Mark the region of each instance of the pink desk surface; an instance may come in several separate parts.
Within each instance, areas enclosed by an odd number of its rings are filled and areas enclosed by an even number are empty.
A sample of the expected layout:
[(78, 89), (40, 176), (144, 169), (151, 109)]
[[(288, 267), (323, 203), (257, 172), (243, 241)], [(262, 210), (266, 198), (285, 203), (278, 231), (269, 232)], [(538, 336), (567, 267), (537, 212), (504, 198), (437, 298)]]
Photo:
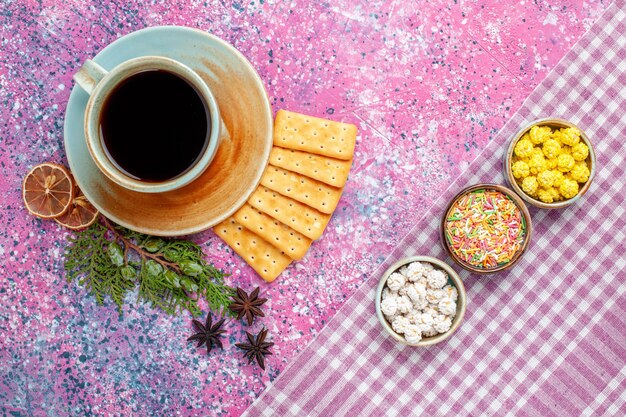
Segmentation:
[[(436, 0), (418, 4), (396, 1), (288, 2), (116, 1), (3, 1), (0, 11), (0, 415), (19, 416), (114, 415), (240, 415), (323, 328), (333, 315), (399, 243), (419, 217), (488, 143), (538, 84), (611, 3), (606, 2), (542, 1), (513, 6), (500, 1), (452, 2)], [(275, 345), (265, 372), (243, 360), (234, 344), (244, 337), (244, 326), (231, 320), (225, 349), (209, 355), (184, 341), (192, 332), (188, 315), (172, 317), (129, 300), (121, 320), (110, 303), (100, 308), (82, 287), (65, 281), (62, 256), (67, 233), (53, 222), (42, 222), (28, 215), (21, 204), (21, 179), (31, 166), (49, 160), (66, 163), (63, 142), (64, 110), (73, 85), (72, 76), (84, 61), (121, 36), (141, 28), (160, 25), (185, 25), (209, 32), (234, 44), (256, 67), (268, 91), (274, 111), (282, 108), (357, 124), (359, 132), (353, 168), (341, 202), (322, 239), (315, 242), (305, 259), (291, 266), (274, 284), (265, 284), (210, 231), (194, 236), (214, 264), (232, 274), (228, 283), (250, 289), (258, 284), (268, 299), (265, 319), (256, 323), (253, 330), (266, 326)]]

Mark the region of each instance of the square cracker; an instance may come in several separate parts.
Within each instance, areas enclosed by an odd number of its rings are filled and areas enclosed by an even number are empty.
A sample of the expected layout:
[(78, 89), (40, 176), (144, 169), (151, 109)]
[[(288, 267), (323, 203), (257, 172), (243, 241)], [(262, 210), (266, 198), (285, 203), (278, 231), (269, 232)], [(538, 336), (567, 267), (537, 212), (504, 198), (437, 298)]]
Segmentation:
[(285, 170), (271, 165), (268, 165), (260, 181), (262, 185), (283, 195), (292, 198), (318, 210), (323, 213), (332, 214), (336, 207), (341, 196), (343, 189), (330, 186), (321, 182), (294, 172)]
[(305, 236), (281, 222), (254, 208), (247, 203), (232, 216), (236, 221), (282, 251), (295, 261), (303, 258), (311, 244), (311, 239)]
[(346, 183), (351, 166), (353, 160), (341, 160), (290, 149), (274, 146), (270, 154), (269, 163), (274, 166), (302, 174), (335, 187), (343, 187)]
[(262, 277), (265, 281), (270, 282), (276, 279), (289, 264), (291, 262), (291, 258), (275, 247), (264, 240), (238, 223), (231, 217), (213, 227), (214, 231)]
[(248, 201), (251, 206), (261, 211), (279, 221), (285, 224), (309, 238), (314, 240), (320, 238), (332, 215), (322, 213), (306, 205), (260, 185), (251, 196)]
[(291, 149), (299, 150), (349, 161), (353, 156), (357, 133), (357, 127), (351, 124), (336, 122), (283, 110), (279, 110), (276, 115), (274, 127), (274, 145)]

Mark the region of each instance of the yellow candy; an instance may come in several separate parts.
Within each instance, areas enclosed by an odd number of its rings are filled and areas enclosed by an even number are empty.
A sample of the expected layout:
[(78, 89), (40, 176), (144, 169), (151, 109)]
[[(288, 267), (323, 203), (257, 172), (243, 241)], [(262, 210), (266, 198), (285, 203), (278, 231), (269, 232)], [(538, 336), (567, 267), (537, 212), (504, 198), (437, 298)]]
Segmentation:
[[(533, 155), (530, 159), (528, 163), (529, 168), (531, 174), (536, 175), (541, 172), (546, 170), (547, 169), (547, 165), (545, 159), (542, 155)], [(573, 158), (572, 160), (572, 166), (573, 164)]]
[(580, 142), (580, 131), (575, 128), (563, 128), (559, 130), (560, 134), (560, 139), (561, 143), (566, 145), (573, 146)]
[(559, 130), (555, 130), (552, 135), (552, 137), (553, 139), (558, 141), (562, 146), (563, 144), (562, 140), (563, 138), (563, 133)]
[(529, 132), (529, 136), (532, 143), (538, 145), (536, 144), (544, 143), (546, 140), (551, 138), (552, 134), (550, 127), (546, 126), (533, 126)]
[(558, 190), (556, 187), (552, 187), (548, 190), (552, 195), (553, 201), (560, 201), (563, 199)]
[(554, 180), (554, 176), (553, 172), (549, 170), (547, 170), (540, 172), (537, 176), (537, 181), (539, 185), (540, 186), (544, 188), (548, 188), (553, 186)]
[(560, 154), (561, 147), (558, 141), (557, 141), (553, 139), (547, 139), (543, 145), (542, 149), (543, 153), (546, 157), (550, 159), (555, 158)]
[(559, 191), (562, 196), (567, 199), (571, 198), (577, 195), (579, 189), (578, 184), (576, 181), (566, 178), (565, 178), (559, 188)]
[(537, 196), (540, 201), (547, 203), (551, 203), (554, 201), (554, 197), (552, 192), (548, 189), (540, 188), (537, 192)]
[(534, 147), (531, 154), (530, 158), (532, 158), (534, 156), (539, 156), (544, 157), (544, 155), (543, 150), (539, 147)]
[(588, 167), (586, 161), (576, 161), (574, 166), (581, 166)]
[[(525, 158), (531, 156), (533, 150), (533, 146), (532, 142), (528, 139), (523, 137), (516, 145), (514, 149), (514, 151), (515, 155), (521, 158)], [(527, 136), (526, 134), (525, 137)]]
[(550, 203), (575, 197), (579, 191), (579, 183), (584, 183), (589, 180), (590, 172), (585, 161), (589, 154), (589, 148), (580, 138), (581, 132), (575, 128), (563, 128), (553, 131), (547, 126), (533, 126), (528, 133), (522, 137), (515, 147), (515, 155), (519, 158), (512, 166), (513, 175), (525, 193), (546, 203)]
[(520, 160), (520, 161), (515, 162), (512, 166), (512, 172), (514, 177), (519, 179), (520, 178), (524, 178), (530, 174), (530, 170), (528, 164), (525, 162)]
[(522, 190), (529, 195), (534, 197), (536, 194), (538, 189), (538, 185), (537, 178), (533, 176), (528, 176), (522, 180)]
[[(574, 158), (570, 155), (566, 154), (561, 154), (558, 158), (558, 169), (562, 172), (567, 172), (571, 170), (574, 166), (575, 162)], [(531, 166), (531, 173), (532, 171), (532, 164)]]
[(562, 183), (565, 178), (564, 174), (560, 171), (556, 170), (552, 170), (553, 178), (553, 186), (555, 187), (559, 187)]
[(555, 156), (555, 158), (547, 159), (546, 162), (547, 169), (552, 170), (554, 170), (558, 165), (558, 160)]
[(584, 183), (589, 179), (590, 173), (590, 172), (586, 165), (580, 165), (576, 164), (571, 170), (569, 174), (569, 175), (571, 179), (580, 183)]
[(582, 161), (586, 159), (589, 153), (589, 149), (585, 143), (581, 142), (579, 142), (571, 148), (571, 153), (573, 157), (576, 161)]

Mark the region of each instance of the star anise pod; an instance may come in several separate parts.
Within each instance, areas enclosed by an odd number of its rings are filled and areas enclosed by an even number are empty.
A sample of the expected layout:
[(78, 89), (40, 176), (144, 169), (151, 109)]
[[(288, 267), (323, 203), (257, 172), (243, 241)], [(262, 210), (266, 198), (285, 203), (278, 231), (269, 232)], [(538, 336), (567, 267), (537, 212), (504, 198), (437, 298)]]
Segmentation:
[(264, 360), (266, 355), (271, 355), (269, 348), (275, 344), (272, 342), (264, 342), (267, 335), (267, 329), (263, 328), (256, 337), (246, 331), (246, 333), (249, 343), (237, 343), (236, 346), (245, 351), (244, 356), (249, 359), (249, 363), (256, 359), (257, 362), (262, 369), (265, 370), (265, 365)]
[(236, 290), (236, 294), (232, 296), (232, 302), (229, 306), (229, 308), (232, 312), (237, 313), (237, 319), (240, 319), (245, 316), (249, 326), (253, 324), (254, 317), (263, 317), (265, 316), (263, 312), (259, 307), (267, 301), (267, 299), (258, 297), (260, 291), (259, 287), (255, 288), (249, 295), (242, 289), (238, 287)]
[(204, 325), (199, 321), (194, 319), (193, 324), (197, 332), (197, 333), (188, 338), (187, 341), (198, 341), (197, 347), (200, 347), (206, 343), (208, 353), (210, 353), (214, 344), (223, 349), (223, 346), (219, 338), (226, 331), (221, 328), (224, 323), (225, 319), (220, 320), (214, 324), (212, 324), (212, 317), (210, 312), (207, 317), (206, 322)]

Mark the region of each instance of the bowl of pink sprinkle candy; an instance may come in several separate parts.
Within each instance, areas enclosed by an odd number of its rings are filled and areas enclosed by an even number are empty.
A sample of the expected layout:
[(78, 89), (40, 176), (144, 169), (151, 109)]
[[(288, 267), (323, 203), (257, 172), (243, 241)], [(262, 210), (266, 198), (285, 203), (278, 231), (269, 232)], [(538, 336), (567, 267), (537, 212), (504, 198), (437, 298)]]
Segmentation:
[(508, 188), (494, 184), (478, 184), (464, 189), (453, 198), (446, 210), (441, 222), (442, 244), (453, 260), (464, 269), (478, 273), (492, 273), (512, 267), (521, 257), (530, 242), (532, 227), (530, 215), (526, 206), (518, 195)]

